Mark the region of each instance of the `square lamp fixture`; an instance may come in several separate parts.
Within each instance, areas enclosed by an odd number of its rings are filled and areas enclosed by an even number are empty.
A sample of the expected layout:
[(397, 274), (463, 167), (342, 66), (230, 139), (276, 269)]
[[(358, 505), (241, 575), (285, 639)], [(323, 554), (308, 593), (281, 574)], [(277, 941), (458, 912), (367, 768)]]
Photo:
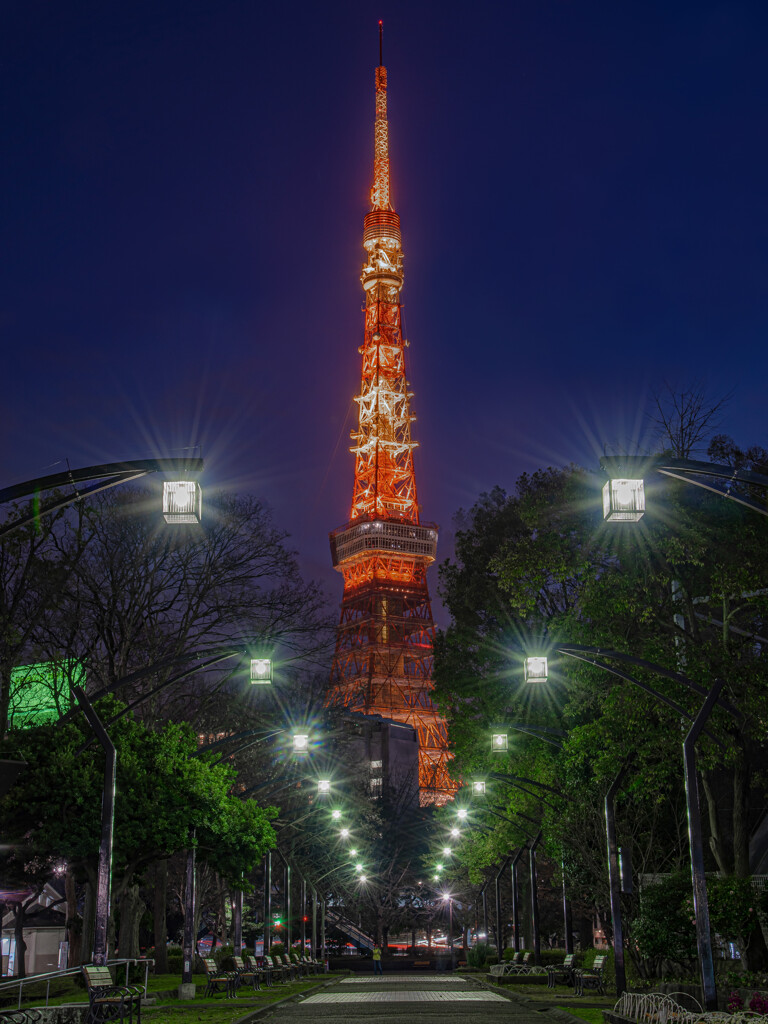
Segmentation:
[(492, 734), (492, 752), (507, 752), (508, 748), (508, 734)]
[(293, 744), (293, 749), (295, 753), (307, 753), (309, 748), (309, 736), (306, 734), (294, 734), (292, 738)]
[(547, 657), (526, 657), (524, 665), (524, 678), (526, 683), (547, 683), (548, 671)]
[(255, 684), (268, 685), (272, 683), (272, 664), (270, 659), (251, 659), (250, 666), (250, 680), (251, 684)]
[(318, 781), (317, 786), (319, 794), (328, 794), (331, 788), (331, 784), (330, 780), (322, 779)]
[(629, 521), (636, 522), (641, 518), (645, 511), (644, 483), (642, 479), (610, 479), (603, 487), (603, 500), (604, 520), (609, 521)]
[(201, 522), (201, 506), (202, 492), (198, 481), (183, 480), (179, 481), (163, 481), (163, 514), (167, 524), (192, 524)]
[(472, 785), (473, 793), (477, 795), (485, 795), (486, 791), (486, 784), (484, 780), (475, 780)]

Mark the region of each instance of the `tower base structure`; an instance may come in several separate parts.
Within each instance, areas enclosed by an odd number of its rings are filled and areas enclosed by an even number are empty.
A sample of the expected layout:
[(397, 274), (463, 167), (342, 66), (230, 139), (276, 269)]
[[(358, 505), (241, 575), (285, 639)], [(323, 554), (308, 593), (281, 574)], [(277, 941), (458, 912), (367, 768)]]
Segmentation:
[(368, 715), (377, 715), (413, 726), (419, 738), (419, 801), (422, 805), (442, 804), (451, 799), (457, 788), (448, 775), (449, 752), (446, 724), (431, 700), (434, 628), (425, 569), (435, 556), (438, 528), (430, 524), (358, 519), (331, 533), (331, 548), (335, 567), (343, 573), (345, 585), (327, 703)]

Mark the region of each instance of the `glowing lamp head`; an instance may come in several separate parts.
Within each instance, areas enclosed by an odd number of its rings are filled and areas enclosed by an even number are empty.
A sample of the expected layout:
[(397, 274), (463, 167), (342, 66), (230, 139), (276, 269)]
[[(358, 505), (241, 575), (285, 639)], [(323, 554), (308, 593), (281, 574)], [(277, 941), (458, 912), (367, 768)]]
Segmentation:
[(443, 864), (438, 863), (436, 866), (436, 870), (438, 873), (442, 871), (443, 869)]
[(330, 780), (324, 779), (320, 779), (317, 784), (318, 794), (326, 794), (330, 793), (331, 788), (331, 784)]
[(457, 815), (460, 820), (466, 820), (468, 816), (468, 812), (466, 808), (459, 808), (457, 811)]
[(645, 509), (644, 483), (643, 479), (622, 479), (610, 479), (603, 487), (603, 509), (605, 521), (638, 521), (644, 513)]
[(445, 857), (450, 857), (452, 852), (450, 847), (442, 847), (442, 852)]
[(342, 828), (339, 834), (342, 839), (348, 839), (350, 836), (350, 830), (346, 828)]
[(250, 683), (256, 685), (268, 685), (272, 683), (272, 663), (270, 659), (260, 659), (252, 658), (250, 662)]
[(355, 857), (357, 856), (359, 851), (355, 848), (350, 848), (349, 853), (350, 857)]
[(524, 664), (524, 678), (526, 683), (546, 683), (548, 678), (548, 661), (546, 657), (534, 656), (536, 657), (526, 657)]
[(498, 753), (508, 752), (508, 735), (498, 733), (492, 735), (492, 751)]
[(360, 874), (359, 881), (362, 883), (367, 883), (368, 880), (366, 875), (362, 874), (361, 876)]
[(472, 785), (472, 790), (475, 795), (485, 795), (486, 791), (486, 784), (484, 780), (475, 780)]
[(355, 871), (360, 874), (363, 870), (363, 865), (360, 863), (356, 863), (355, 866)]
[(294, 753), (301, 754), (306, 754), (309, 749), (309, 738), (308, 734), (294, 734), (292, 738), (293, 748)]
[(338, 809), (334, 809), (331, 814), (332, 820), (337, 821), (341, 819), (341, 811)]
[(459, 829), (454, 827), (450, 831), (450, 833), (451, 837), (455, 839), (460, 837), (461, 833)]
[(201, 487), (196, 481), (186, 480), (176, 481), (164, 481), (163, 488), (163, 514), (167, 524), (192, 524), (201, 522)]

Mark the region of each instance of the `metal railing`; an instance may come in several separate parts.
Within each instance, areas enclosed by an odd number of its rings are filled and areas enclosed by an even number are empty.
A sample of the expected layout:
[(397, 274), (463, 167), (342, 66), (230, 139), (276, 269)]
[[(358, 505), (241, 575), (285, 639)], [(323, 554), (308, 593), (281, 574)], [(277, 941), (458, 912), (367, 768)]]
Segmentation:
[[(5, 992), (19, 986), (17, 1008), (21, 1007), (24, 986), (46, 982), (46, 988), (45, 1007), (49, 1005), (51, 981), (69, 976), (81, 975), (82, 966), (46, 973), (31, 975), (24, 978), (16, 978), (0, 983), (0, 999)], [(130, 965), (135, 964), (144, 965), (144, 980), (143, 987), (145, 999), (147, 995), (148, 977), (149, 969), (154, 966), (154, 959), (134, 958), (132, 959), (116, 959), (108, 961), (107, 966), (120, 966), (125, 965), (126, 972), (125, 985), (129, 985)]]

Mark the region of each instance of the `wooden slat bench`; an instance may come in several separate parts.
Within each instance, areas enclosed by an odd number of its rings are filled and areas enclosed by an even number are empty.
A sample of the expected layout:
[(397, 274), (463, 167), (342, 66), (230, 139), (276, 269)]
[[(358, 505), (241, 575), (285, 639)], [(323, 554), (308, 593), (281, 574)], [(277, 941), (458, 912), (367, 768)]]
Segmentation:
[(118, 1020), (123, 1021), (126, 1015), (131, 1022), (135, 1008), (138, 1024), (140, 1024), (140, 1016), (142, 988), (115, 985), (108, 966), (84, 965), (82, 971), (87, 986), (89, 1005), (87, 1020), (88, 1024), (100, 1024), (104, 1022)]
[(212, 995), (215, 991), (223, 989), (227, 998), (236, 998), (237, 975), (235, 971), (226, 971), (220, 969), (212, 957), (201, 957), (201, 961), (203, 965), (206, 977), (206, 983), (205, 997)]
[(572, 984), (573, 978), (573, 973), (576, 968), (575, 959), (575, 954), (571, 953), (566, 955), (562, 964), (547, 966), (547, 987), (554, 988), (558, 981), (562, 981), (566, 984)]
[(573, 977), (574, 991), (576, 995), (583, 995), (586, 988), (595, 988), (599, 994), (605, 994), (604, 987), (604, 970), (606, 958), (605, 954), (597, 955), (591, 967), (585, 968), (578, 968), (573, 971)]

